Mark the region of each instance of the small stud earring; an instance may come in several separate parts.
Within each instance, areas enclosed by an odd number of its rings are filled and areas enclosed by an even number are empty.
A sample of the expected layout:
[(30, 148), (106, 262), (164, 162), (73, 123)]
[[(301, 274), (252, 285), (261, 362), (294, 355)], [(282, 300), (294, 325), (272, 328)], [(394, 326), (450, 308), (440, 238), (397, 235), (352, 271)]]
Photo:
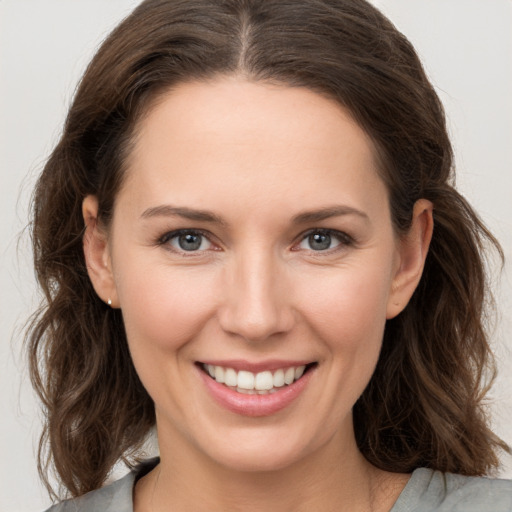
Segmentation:
[(111, 298), (108, 298), (107, 304), (110, 306), (112, 305), (112, 301)]

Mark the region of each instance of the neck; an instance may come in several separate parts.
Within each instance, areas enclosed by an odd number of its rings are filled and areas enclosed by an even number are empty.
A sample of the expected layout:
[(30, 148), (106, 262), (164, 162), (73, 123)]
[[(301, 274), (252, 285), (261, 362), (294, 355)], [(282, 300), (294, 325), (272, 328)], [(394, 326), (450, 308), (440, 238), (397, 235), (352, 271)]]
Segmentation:
[(145, 512), (207, 510), (213, 512), (229, 510), (249, 512), (265, 510), (293, 511), (298, 512), (314, 510), (359, 511), (389, 511), (408, 479), (408, 475), (393, 475), (379, 470), (367, 462), (356, 447), (353, 431), (351, 436), (338, 436), (330, 440), (323, 448), (284, 468), (268, 471), (243, 471), (221, 465), (181, 442), (165, 442), (168, 437), (159, 432), (161, 463), (137, 484), (135, 498), (135, 512)]

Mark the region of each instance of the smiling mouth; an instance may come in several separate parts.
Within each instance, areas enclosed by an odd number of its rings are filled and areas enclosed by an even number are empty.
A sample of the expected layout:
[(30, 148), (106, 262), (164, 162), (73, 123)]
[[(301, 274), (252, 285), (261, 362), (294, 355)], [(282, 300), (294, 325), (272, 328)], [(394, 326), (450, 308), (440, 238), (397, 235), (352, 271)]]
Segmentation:
[(199, 367), (214, 380), (232, 390), (244, 394), (253, 394), (263, 395), (275, 393), (289, 386), (300, 379), (313, 367), (318, 364), (314, 362), (306, 365), (295, 366), (279, 369), (272, 371), (264, 371), (256, 373), (244, 370), (237, 371), (232, 368), (208, 364), (199, 363)]

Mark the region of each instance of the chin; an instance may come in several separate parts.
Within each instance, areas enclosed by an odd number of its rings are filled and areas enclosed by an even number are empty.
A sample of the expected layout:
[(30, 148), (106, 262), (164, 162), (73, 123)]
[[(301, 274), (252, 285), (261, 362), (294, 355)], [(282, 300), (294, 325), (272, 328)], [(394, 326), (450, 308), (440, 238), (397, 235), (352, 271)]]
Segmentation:
[(317, 438), (314, 446), (304, 444), (304, 438), (298, 434), (294, 435), (290, 431), (286, 434), (276, 432), (272, 433), (263, 431), (249, 433), (243, 432), (227, 436), (228, 442), (220, 444), (211, 445), (203, 447), (204, 451), (213, 462), (231, 471), (244, 472), (272, 472), (282, 470), (293, 466), (310, 455), (317, 450), (322, 450)]
[(298, 462), (301, 458), (297, 451), (278, 451), (270, 449), (264, 450), (259, 449), (253, 450), (244, 449), (239, 451), (220, 454), (214, 458), (215, 462), (221, 466), (231, 471), (250, 473), (265, 473), (279, 471), (292, 466)]

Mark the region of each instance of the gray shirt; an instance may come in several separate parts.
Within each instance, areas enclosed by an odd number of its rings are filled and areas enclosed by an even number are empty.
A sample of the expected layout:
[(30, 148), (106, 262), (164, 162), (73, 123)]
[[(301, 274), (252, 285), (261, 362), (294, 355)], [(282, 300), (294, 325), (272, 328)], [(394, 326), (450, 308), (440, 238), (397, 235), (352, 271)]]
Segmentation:
[[(477, 477), (469, 477), (436, 471), (424, 468), (420, 468), (415, 470), (390, 512), (512, 512), (512, 481)], [(153, 468), (159, 460), (151, 460), (114, 483), (75, 499), (62, 502), (50, 508), (47, 512), (133, 512), (133, 490), (136, 480)]]

